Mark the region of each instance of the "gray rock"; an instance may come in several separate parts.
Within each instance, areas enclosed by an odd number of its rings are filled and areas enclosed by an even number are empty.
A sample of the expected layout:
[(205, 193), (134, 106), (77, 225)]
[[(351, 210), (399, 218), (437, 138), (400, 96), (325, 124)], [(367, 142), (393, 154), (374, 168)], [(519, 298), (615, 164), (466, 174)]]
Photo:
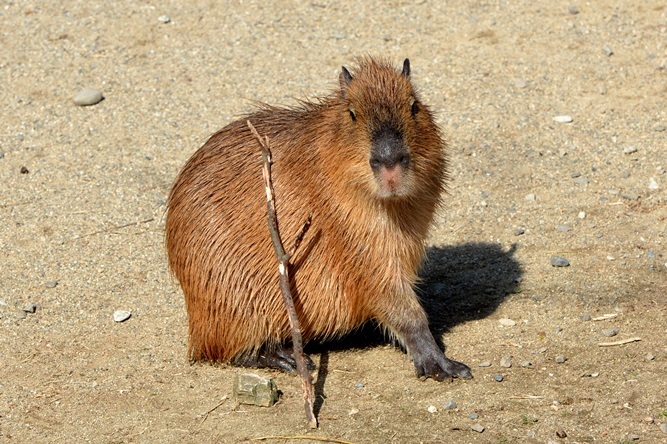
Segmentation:
[(525, 233), (525, 229), (523, 228), (519, 228), (514, 231), (514, 235), (517, 236), (523, 235)]
[(484, 432), (485, 428), (480, 424), (475, 424), (471, 426), (471, 430), (475, 431), (476, 432), (480, 433)]
[(118, 310), (114, 312), (113, 317), (114, 321), (119, 323), (125, 321), (131, 317), (131, 313), (127, 311), (123, 310)]
[(365, 384), (364, 384), (360, 382), (357, 382), (354, 384), (355, 388), (360, 389), (361, 389), (365, 387)]
[(560, 364), (565, 362), (569, 359), (566, 356), (562, 355), (557, 355), (554, 360), (555, 362)]
[(443, 408), (445, 410), (453, 410), (457, 408), (457, 404), (453, 399), (449, 399), (451, 400), (448, 400), (444, 403)]
[(580, 11), (579, 11), (578, 7), (574, 6), (570, 6), (568, 9), (568, 12), (573, 15), (579, 14)]
[(45, 283), (45, 287), (48, 288), (54, 288), (58, 285), (58, 281), (52, 280), (53, 281), (48, 281)]
[(560, 232), (567, 232), (572, 230), (572, 227), (568, 226), (569, 225), (562, 224), (557, 227), (556, 230)]
[(606, 44), (603, 48), (603, 51), (605, 55), (610, 56), (614, 54), (613, 50), (608, 46)]
[(477, 365), (480, 367), (490, 367), (492, 365), (490, 361), (485, 361), (480, 363)]
[(241, 404), (249, 404), (267, 407), (274, 405), (278, 399), (278, 389), (273, 379), (269, 378), (265, 378), (253, 373), (243, 373), (241, 374), (236, 374), (233, 384), (233, 396), (236, 401)]
[(662, 124), (656, 124), (658, 125), (653, 126), (653, 130), (657, 132), (664, 132), (667, 128), (667, 126), (666, 126)]
[(651, 361), (655, 359), (655, 355), (651, 354), (653, 353), (650, 353), (650, 352), (645, 355), (645, 359), (648, 361)]
[(168, 16), (164, 15), (163, 15), (159, 17), (158, 16), (158, 21), (163, 22), (161, 23), (167, 24), (171, 22), (171, 20)]
[(580, 177), (574, 178), (573, 182), (578, 185), (586, 185), (589, 183), (589, 179), (587, 177), (581, 176)]
[(638, 200), (641, 196), (635, 193), (627, 192), (629, 193), (621, 193), (620, 196), (625, 199), (630, 200)]
[(533, 366), (531, 365), (533, 364), (529, 361), (528, 361), (525, 360), (520, 362), (520, 366), (525, 368)]
[(615, 327), (611, 328), (602, 330), (602, 334), (607, 337), (611, 337), (615, 336), (619, 333), (620, 329), (618, 327)]
[(566, 267), (570, 266), (570, 263), (568, 259), (562, 257), (556, 256), (555, 256), (551, 258), (551, 265), (555, 267)]
[(628, 434), (627, 438), (632, 441), (636, 441), (640, 439), (640, 435), (634, 434), (630, 433), (632, 434)]
[(494, 380), (497, 382), (502, 382), (504, 378), (503, 377), (501, 374), (498, 374), (494, 375)]
[(37, 309), (37, 308), (41, 306), (41, 304), (37, 303), (32, 303), (22, 308), (22, 311), (26, 313), (35, 313)]
[(101, 91), (97, 89), (93, 88), (84, 88), (75, 95), (73, 99), (74, 104), (78, 106), (87, 106), (94, 105), (102, 101), (104, 97)]
[(667, 423), (661, 423), (659, 427), (661, 431), (665, 434), (667, 434)]
[(509, 368), (512, 366), (511, 357), (509, 356), (505, 356), (501, 358), (500, 362), (500, 366), (505, 368)]
[(591, 316), (586, 314), (587, 315), (581, 315), (580, 314), (579, 319), (584, 322), (589, 321), (592, 319)]
[(623, 149), (623, 154), (630, 154), (634, 153), (638, 151), (636, 147), (634, 146), (629, 146)]
[(473, 420), (479, 419), (478, 418), (478, 414), (475, 412), (473, 412), (469, 414), (469, 418)]

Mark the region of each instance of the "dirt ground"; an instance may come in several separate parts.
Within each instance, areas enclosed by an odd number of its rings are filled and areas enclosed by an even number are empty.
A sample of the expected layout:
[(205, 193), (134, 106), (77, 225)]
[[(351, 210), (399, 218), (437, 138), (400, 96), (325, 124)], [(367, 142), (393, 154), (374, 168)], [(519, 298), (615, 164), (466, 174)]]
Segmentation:
[[(191, 443), (226, 442), (313, 442), (297, 436), (323, 437), (354, 443), (588, 443), (667, 442), (667, 165), (667, 8), (662, 1), (603, 0), (595, 2), (503, 1), (274, 2), (185, 0), (92, 2), (60, 1), (0, 1), (0, 360), (0, 442)], [(166, 195), (181, 166), (209, 135), (261, 101), (283, 105), (334, 89), (340, 68), (364, 53), (388, 55), (398, 66), (408, 56), (422, 96), (435, 110), (449, 142), (451, 178), (446, 204), (432, 232), (421, 291), (435, 333), (447, 344), (448, 355), (472, 366), (474, 380), (443, 383), (416, 380), (409, 358), (393, 345), (378, 341), (372, 328), (340, 343), (314, 348), (320, 429), (306, 429), (297, 377), (260, 370), (258, 374), (274, 377), (283, 396), (274, 408), (238, 406), (230, 399), (235, 367), (187, 363), (187, 320), (181, 291), (167, 271), (163, 232)], [(71, 98), (84, 87), (100, 88), (106, 99), (93, 107), (75, 107)], [(116, 309), (132, 312), (123, 324), (112, 321)], [(567, 257), (570, 267), (552, 267), (552, 256)], [(598, 344), (634, 338), (640, 341), (606, 347)], [(564, 114), (572, 117), (571, 124), (553, 121)], [(502, 357), (512, 357), (510, 368), (499, 365)], [(458, 407), (444, 410), (451, 399)], [(35, 314), (22, 310), (35, 304)]]

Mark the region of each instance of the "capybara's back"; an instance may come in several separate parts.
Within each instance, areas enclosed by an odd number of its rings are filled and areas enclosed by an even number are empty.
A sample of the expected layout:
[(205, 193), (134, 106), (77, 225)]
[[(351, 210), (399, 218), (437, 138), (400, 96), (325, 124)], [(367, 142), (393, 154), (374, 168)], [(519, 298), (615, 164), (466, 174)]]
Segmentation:
[(330, 96), (292, 108), (265, 107), (215, 133), (188, 161), (178, 176), (169, 197), (165, 232), (170, 266), (183, 288), (189, 318), (190, 358), (230, 362), (243, 365), (290, 368), (294, 361), (283, 349), (291, 337), (287, 313), (281, 294), (276, 260), (266, 221), (266, 197), (262, 178), (260, 146), (246, 124), (249, 119), (261, 135), (269, 137), (273, 158), (272, 173), (280, 233), (288, 247), (307, 218), (312, 215), (312, 225), (292, 261), (291, 286), (305, 341), (337, 337), (372, 319), (389, 330), (408, 348), (419, 375), (442, 379), (454, 376), (470, 377), (467, 366), (446, 358), (429, 331), (426, 316), (413, 289), (424, 252), (423, 242), (443, 190), (446, 162), (443, 142), (429, 109), (420, 101), (410, 81), (410, 66), (407, 58), (400, 72), (386, 61), (367, 57), (361, 58), (352, 73), (343, 67), (339, 77), (340, 89)]

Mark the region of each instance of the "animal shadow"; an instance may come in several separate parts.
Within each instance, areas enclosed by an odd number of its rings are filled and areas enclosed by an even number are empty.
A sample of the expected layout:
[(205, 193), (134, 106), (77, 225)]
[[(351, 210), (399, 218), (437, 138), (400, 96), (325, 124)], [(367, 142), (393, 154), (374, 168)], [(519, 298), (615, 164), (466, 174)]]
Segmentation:
[(522, 267), (514, 256), (516, 249), (516, 244), (506, 251), (498, 244), (486, 243), (468, 243), (458, 246), (434, 247), (428, 249), (420, 274), (421, 279), (417, 291), (429, 319), (430, 327), (436, 339), (452, 327), (463, 322), (484, 318), (493, 313), (508, 295), (514, 292), (523, 274)]

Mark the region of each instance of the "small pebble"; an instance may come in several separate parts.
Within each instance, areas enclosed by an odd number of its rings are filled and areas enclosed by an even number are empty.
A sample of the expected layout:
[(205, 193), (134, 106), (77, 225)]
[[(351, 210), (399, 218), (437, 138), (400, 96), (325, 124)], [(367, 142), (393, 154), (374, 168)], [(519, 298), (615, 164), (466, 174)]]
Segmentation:
[(102, 101), (104, 97), (101, 91), (97, 89), (93, 88), (84, 88), (75, 95), (73, 99), (74, 104), (78, 106), (87, 106), (94, 105)]
[(490, 367), (492, 365), (490, 361), (485, 361), (480, 363), (477, 365), (480, 367)]
[(158, 17), (158, 21), (159, 21), (165, 24), (170, 23), (171, 21), (169, 17), (165, 15)]
[(0, 300), (0, 306), (7, 306), (7, 305), (6, 301), (2, 300)]
[(536, 198), (535, 194), (532, 194), (532, 193), (525, 196), (525, 200), (530, 201), (532, 202), (536, 200)]
[(632, 441), (636, 441), (640, 439), (640, 435), (634, 434), (629, 434), (627, 437), (628, 439)]
[(623, 149), (623, 154), (630, 154), (634, 153), (638, 151), (636, 147), (634, 146), (629, 146)]
[(560, 430), (556, 432), (556, 436), (559, 438), (566, 438), (567, 436), (567, 432), (566, 434), (565, 430)]
[(445, 410), (453, 410), (457, 408), (457, 404), (452, 398), (444, 403), (443, 408)]
[(529, 361), (528, 361), (525, 360), (520, 362), (520, 366), (525, 368), (528, 367), (532, 366), (532, 363)]
[(58, 285), (58, 281), (52, 280), (54, 281), (48, 281), (45, 283), (45, 287), (48, 288), (54, 288)]
[(589, 179), (587, 177), (581, 176), (580, 177), (574, 178), (573, 182), (578, 185), (586, 185), (589, 183)]
[(654, 418), (650, 416), (647, 416), (643, 418), (643, 420), (644, 422), (650, 424), (654, 423)]
[(661, 431), (665, 434), (667, 434), (667, 423), (661, 423), (659, 427)]
[(563, 225), (559, 225), (556, 229), (560, 232), (567, 232), (572, 230), (572, 227), (571, 227), (567, 225), (561, 224)]
[(359, 413), (359, 410), (357, 408), (353, 408), (349, 410), (348, 413), (349, 416), (353, 416)]
[(555, 267), (568, 267), (570, 264), (569, 260), (565, 258), (557, 256), (555, 256), (551, 258), (551, 265)]
[(651, 353), (650, 352), (645, 355), (645, 359), (648, 361), (651, 361), (655, 359), (655, 356)]
[(649, 179), (649, 183), (648, 188), (652, 190), (656, 190), (659, 189), (659, 186), (656, 180), (652, 177)]
[(523, 79), (515, 79), (514, 83), (516, 87), (521, 89), (526, 88), (527, 84), (527, 82)]
[(503, 377), (501, 374), (498, 374), (494, 375), (494, 380), (497, 382), (502, 382), (504, 378)]
[(666, 129), (667, 131), (667, 126), (666, 126), (662, 124), (658, 124), (654, 126), (653, 127), (652, 129), (657, 132), (664, 132)]
[(608, 46), (606, 44), (603, 48), (603, 51), (605, 55), (610, 56), (614, 54), (613, 50)]
[(570, 123), (574, 120), (573, 119), (571, 116), (567, 115), (562, 115), (558, 116), (555, 116), (553, 119), (554, 122), (559, 123)]
[(560, 364), (565, 362), (569, 359), (565, 356), (563, 355), (559, 355), (554, 358), (555, 362)]
[(525, 233), (525, 229), (523, 228), (519, 228), (514, 231), (514, 235), (517, 236), (523, 235)]
[(580, 211), (578, 214), (578, 218), (580, 219), (584, 219), (586, 217), (586, 213), (584, 211)]
[(499, 323), (503, 326), (507, 327), (516, 325), (516, 323), (514, 320), (507, 318), (501, 318), (499, 321)]
[(646, 255), (647, 259), (653, 259), (657, 256), (656, 255), (655, 251), (651, 250), (649, 250)]
[(360, 382), (357, 382), (354, 384), (355, 388), (360, 389), (361, 389), (365, 387), (365, 384), (364, 384)]
[(113, 317), (114, 321), (119, 323), (125, 321), (131, 317), (131, 313), (127, 311), (122, 310), (118, 310), (114, 312)]
[(437, 412), (437, 408), (435, 406), (431, 405), (432, 406), (429, 406), (427, 410), (428, 410), (429, 413), (435, 413)]
[(471, 430), (475, 431), (476, 432), (480, 433), (484, 432), (485, 428), (480, 424), (473, 424), (475, 425), (471, 426)]
[(473, 420), (479, 419), (478, 418), (478, 414), (474, 412), (473, 412), (469, 414), (469, 418)]
[(510, 356), (505, 356), (501, 358), (500, 362), (500, 366), (506, 368), (510, 368), (512, 365)]
[(620, 196), (625, 199), (630, 200), (638, 200), (641, 196), (637, 194), (633, 193), (621, 193)]
[(31, 304), (26, 306), (22, 308), (23, 312), (28, 313), (35, 313), (37, 309), (40, 305), (39, 303), (33, 303)]
[(578, 7), (574, 6), (570, 6), (568, 9), (568, 12), (573, 15), (579, 14), (580, 11), (579, 11)]
[(579, 319), (584, 322), (591, 321), (591, 319), (592, 319), (590, 315), (581, 315), (580, 314)]
[(620, 329), (618, 327), (615, 327), (611, 328), (602, 330), (602, 334), (607, 337), (611, 337), (615, 336), (619, 333)]
[(20, 169), (20, 173), (23, 174), (27, 174), (29, 173), (29, 169), (27, 167), (23, 166)]

